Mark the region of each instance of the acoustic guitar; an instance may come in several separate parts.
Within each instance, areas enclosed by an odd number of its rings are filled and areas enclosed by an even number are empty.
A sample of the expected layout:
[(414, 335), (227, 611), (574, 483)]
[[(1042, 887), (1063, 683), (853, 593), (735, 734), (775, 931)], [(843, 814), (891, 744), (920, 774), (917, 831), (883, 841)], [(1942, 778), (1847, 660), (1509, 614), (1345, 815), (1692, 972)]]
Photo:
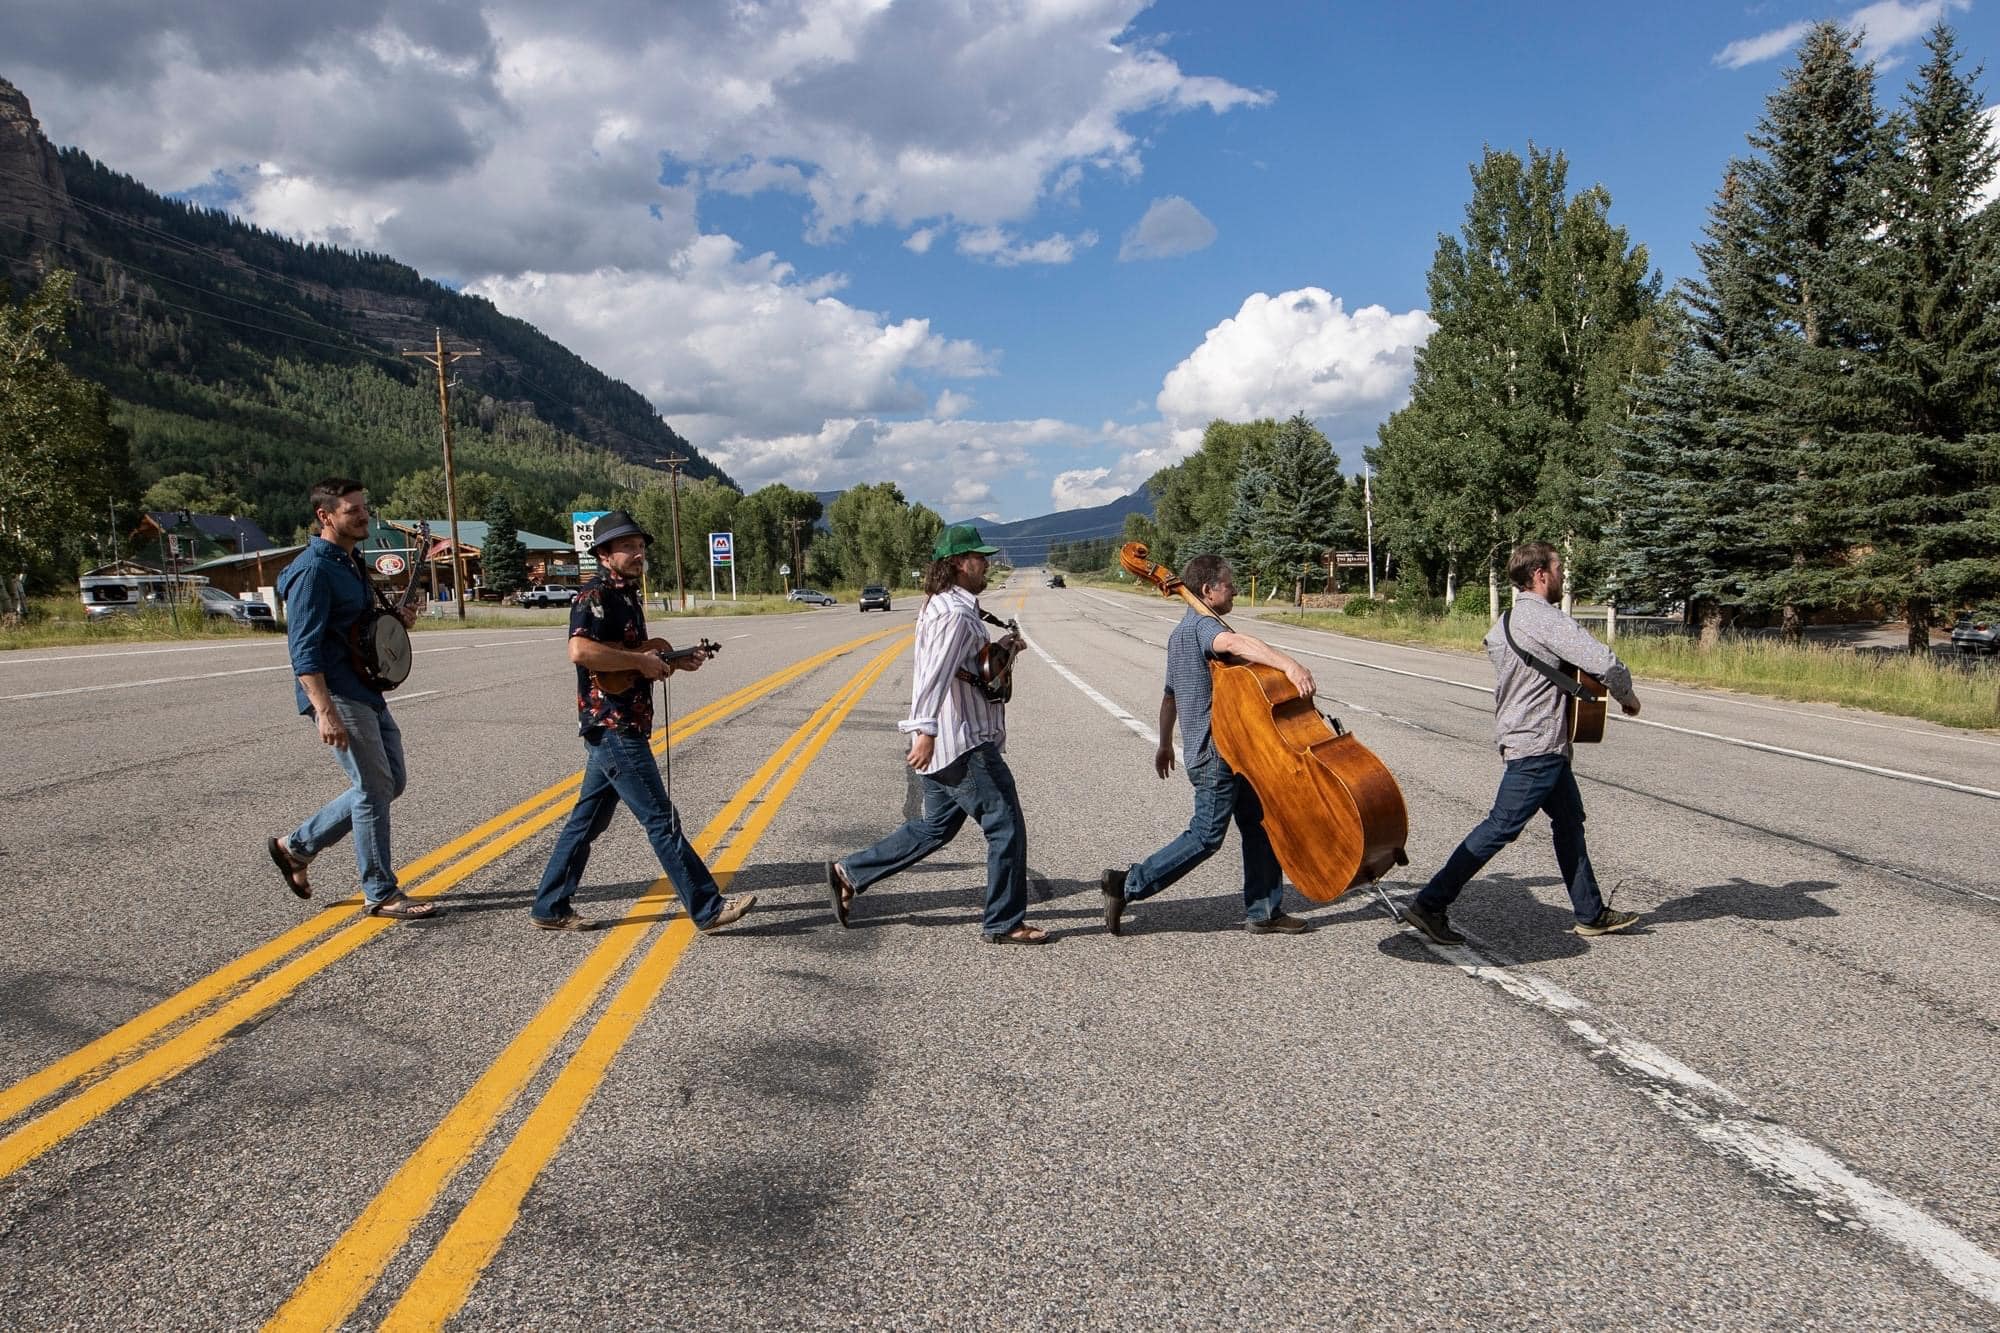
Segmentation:
[(1502, 613), (1501, 624), (1504, 638), (1510, 648), (1524, 663), (1551, 682), (1565, 698), (1565, 719), (1571, 742), (1577, 744), (1602, 742), (1604, 736), (1608, 710), (1607, 703), (1608, 689), (1597, 677), (1565, 661), (1560, 661), (1554, 667), (1522, 649), (1511, 635), (1511, 610)]
[[(1232, 770), (1247, 779), (1264, 809), (1263, 824), (1281, 868), (1297, 890), (1312, 901), (1329, 903), (1356, 885), (1377, 880), (1395, 866), (1407, 864), (1408, 809), (1396, 780), (1379, 758), (1336, 721), (1319, 713), (1312, 699), (1302, 698), (1285, 673), (1261, 664), (1214, 660), (1209, 663), (1213, 690), (1211, 722), (1216, 748)], [(1149, 560), (1143, 543), (1127, 543), (1119, 553), (1123, 569), (1170, 597), (1179, 596), (1198, 612), (1228, 626), (1170, 571)]]
[[(721, 646), (703, 637), (696, 645), (675, 651), (665, 640), (651, 639), (641, 649), (651, 652), (672, 667), (679, 668), (712, 658), (720, 653)], [(645, 679), (637, 670), (616, 670), (590, 673), (592, 679), (604, 695), (623, 693)]]

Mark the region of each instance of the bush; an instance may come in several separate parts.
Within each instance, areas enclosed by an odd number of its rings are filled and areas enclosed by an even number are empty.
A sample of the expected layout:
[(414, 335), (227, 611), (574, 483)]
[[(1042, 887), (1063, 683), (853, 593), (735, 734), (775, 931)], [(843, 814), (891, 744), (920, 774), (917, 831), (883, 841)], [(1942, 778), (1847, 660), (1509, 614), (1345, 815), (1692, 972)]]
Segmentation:
[(1458, 588), (1449, 606), (1448, 614), (1460, 616), (1476, 616), (1484, 618), (1489, 612), (1489, 591), (1485, 583), (1465, 583)]
[(1440, 617), (1445, 614), (1445, 607), (1442, 599), (1421, 593), (1412, 593), (1410, 596), (1398, 599), (1394, 605), (1399, 613), (1415, 616), (1428, 617)]
[(1349, 617), (1371, 617), (1379, 614), (1382, 603), (1365, 597), (1358, 597), (1348, 601), (1343, 608), (1343, 614)]

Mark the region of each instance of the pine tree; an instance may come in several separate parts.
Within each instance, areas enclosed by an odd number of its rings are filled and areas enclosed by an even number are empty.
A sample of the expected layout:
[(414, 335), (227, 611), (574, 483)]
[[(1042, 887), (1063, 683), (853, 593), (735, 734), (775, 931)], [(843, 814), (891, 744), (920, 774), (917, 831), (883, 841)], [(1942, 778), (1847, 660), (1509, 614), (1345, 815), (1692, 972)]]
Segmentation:
[(1841, 270), (1841, 302), (1850, 313), (1860, 350), (1847, 359), (1840, 382), (1847, 428), (1830, 436), (1842, 526), (1858, 557), (1840, 572), (1847, 595), (1901, 610), (1913, 654), (1928, 651), (1935, 612), (2000, 590), (2000, 556), (1989, 525), (2000, 491), (2000, 210), (1978, 205), (2000, 159), (1985, 136), (1984, 102), (1973, 85), (1979, 74), (1962, 75), (1952, 30), (1939, 23), (1926, 38), (1929, 55), (1889, 123), (1890, 141), (1870, 181), (1869, 196), (1879, 202), (1879, 231), (1868, 239), (1865, 257)]
[(485, 521), (488, 525), (487, 540), (479, 555), (484, 586), (503, 596), (517, 591), (527, 584), (526, 551), (518, 536), (516, 518), (512, 504), (504, 494), (497, 494), (485, 506)]
[(1289, 586), (1322, 576), (1324, 554), (1338, 542), (1344, 481), (1330, 443), (1302, 412), (1285, 421), (1239, 479), (1225, 533), (1225, 548), (1240, 565), (1245, 563), (1276, 586)]
[(1866, 262), (1870, 229), (1875, 219), (1872, 190), (1882, 143), (1873, 96), (1873, 69), (1855, 61), (1858, 42), (1832, 22), (1821, 22), (1803, 37), (1797, 59), (1749, 139), (1755, 154), (1740, 164), (1753, 261), (1764, 273), (1771, 304), (1769, 334), (1754, 363), (1761, 417), (1743, 439), (1742, 517), (1774, 540), (1779, 558), (1743, 569), (1746, 602), (1779, 608), (1786, 638), (1799, 640), (1808, 611), (1835, 599), (1835, 561), (1844, 545), (1839, 527), (1834, 458), (1828, 444), (1849, 409), (1840, 382), (1861, 343), (1853, 312), (1842, 306), (1856, 265)]

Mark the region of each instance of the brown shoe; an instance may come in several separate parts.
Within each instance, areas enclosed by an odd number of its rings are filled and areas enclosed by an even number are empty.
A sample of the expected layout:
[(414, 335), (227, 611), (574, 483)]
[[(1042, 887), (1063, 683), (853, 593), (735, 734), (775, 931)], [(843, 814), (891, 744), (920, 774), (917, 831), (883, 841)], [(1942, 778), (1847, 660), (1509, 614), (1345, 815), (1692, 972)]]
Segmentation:
[(573, 910), (560, 917), (550, 918), (531, 917), (534, 926), (539, 929), (550, 931), (588, 931), (594, 929), (597, 923)]
[(1274, 933), (1294, 935), (1310, 932), (1311, 924), (1304, 919), (1279, 911), (1267, 919), (1260, 920), (1252, 919), (1245, 922), (1245, 930), (1253, 934), (1270, 934)]
[(289, 891), (300, 900), (310, 899), (313, 893), (306, 874), (309, 862), (294, 855), (289, 849), (284, 839), (275, 837), (268, 839), (268, 852), (280, 872)]
[(705, 934), (728, 926), (741, 919), (756, 903), (756, 894), (742, 894), (725, 898), (721, 909), (711, 921), (699, 928)]

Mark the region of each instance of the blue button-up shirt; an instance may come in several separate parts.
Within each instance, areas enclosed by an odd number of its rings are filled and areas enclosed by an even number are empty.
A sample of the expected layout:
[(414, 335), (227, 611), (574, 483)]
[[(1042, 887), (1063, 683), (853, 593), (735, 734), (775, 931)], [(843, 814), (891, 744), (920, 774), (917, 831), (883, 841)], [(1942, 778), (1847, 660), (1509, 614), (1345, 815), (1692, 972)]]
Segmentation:
[(295, 677), (320, 673), (333, 697), (366, 704), (379, 712), (387, 708), (383, 694), (364, 685), (353, 664), (350, 632), (374, 597), (354, 556), (335, 543), (313, 535), (306, 548), (281, 574), (276, 585), (286, 607), (287, 636), (299, 712), (312, 713), (310, 699)]

